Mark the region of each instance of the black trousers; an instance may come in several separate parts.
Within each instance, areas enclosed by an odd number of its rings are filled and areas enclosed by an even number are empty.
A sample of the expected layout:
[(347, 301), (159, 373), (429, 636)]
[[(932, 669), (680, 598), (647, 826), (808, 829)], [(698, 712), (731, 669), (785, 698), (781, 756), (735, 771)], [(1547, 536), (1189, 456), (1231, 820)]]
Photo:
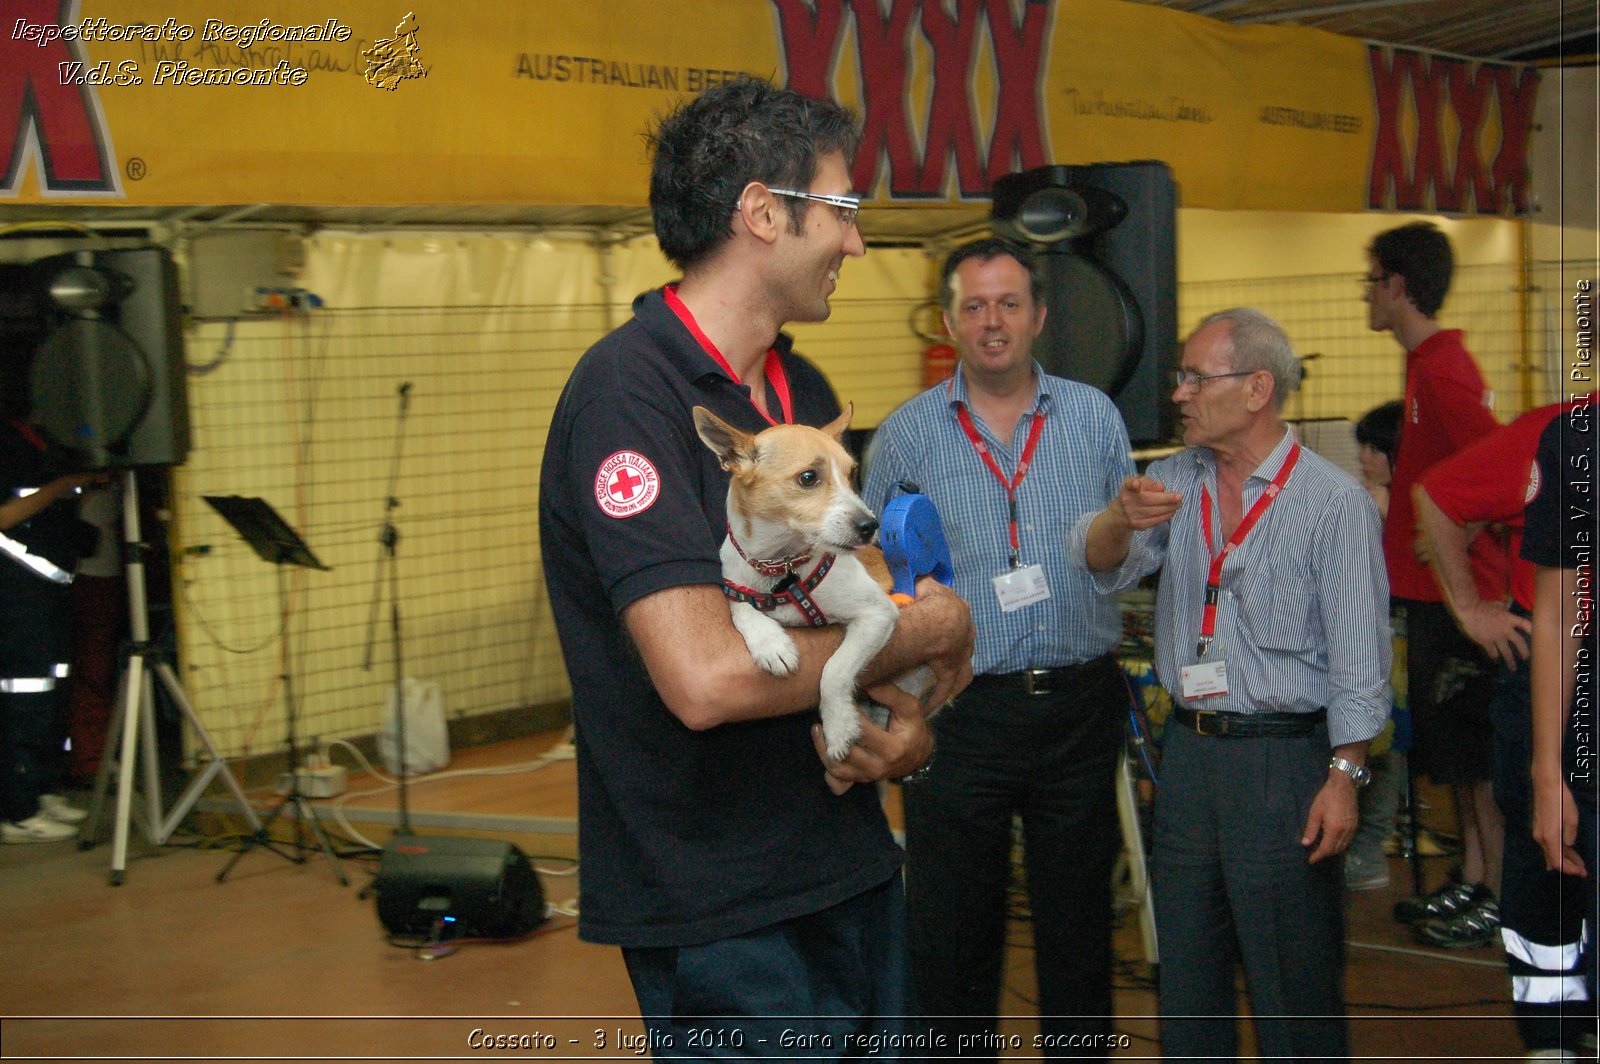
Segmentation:
[[(981, 677), (933, 721), (938, 747), (930, 777), (904, 787), (909, 931), (914, 1003), (927, 1024), (945, 1033), (949, 1045), (963, 1044), (962, 1060), (995, 1059), (983, 1050), (985, 1036), (995, 1032), (1004, 957), (1014, 817), (1021, 817), (1042, 1031), (1046, 1035), (1104, 1036), (1111, 1032), (1111, 873), (1121, 845), (1114, 779), (1124, 738), (1126, 686), (1110, 657), (1087, 664), (1048, 695), (1030, 695), (1017, 684)], [(1108, 1051), (1073, 1049), (1051, 1058), (1103, 1058)]]
[(1533, 802), (1531, 771), (1532, 742), (1529, 664), (1523, 661), (1515, 671), (1502, 668), (1490, 711), (1494, 729), (1494, 797), (1505, 819), (1500, 909), (1515, 1015), (1526, 1048), (1575, 1048), (1585, 1026), (1584, 1012), (1588, 1010), (1579, 960), (1583, 935), (1585, 880), (1546, 869), (1543, 851), (1531, 833)]
[(1462, 633), (1444, 603), (1397, 600), (1406, 614), (1407, 675), (1407, 705), (1412, 722), (1411, 770), (1441, 785), (1473, 784), (1493, 778), (1492, 729), (1489, 712), (1498, 667)]
[(1153, 835), (1152, 883), (1161, 961), (1159, 997), (1164, 1060), (1236, 1059), (1238, 1046), (1235, 965), (1243, 963), (1262, 1059), (1341, 1060), (1347, 1056), (1342, 990), (1344, 963), (1341, 860), (1331, 857), (1311, 866), (1300, 840), (1312, 802), (1328, 777), (1329, 737), (1324, 723), (1305, 736), (1282, 738), (1206, 738), (1172, 721), (1166, 729)]
[[(17, 693), (0, 692), (0, 815), (11, 822), (26, 819), (38, 812), (38, 796), (53, 789), (61, 777), (64, 734), (63, 687), (58, 683), (53, 690)], [(54, 679), (57, 667), (69, 660), (69, 586), (52, 583), (29, 571), (10, 558), (0, 557), (0, 677), (14, 681)]]

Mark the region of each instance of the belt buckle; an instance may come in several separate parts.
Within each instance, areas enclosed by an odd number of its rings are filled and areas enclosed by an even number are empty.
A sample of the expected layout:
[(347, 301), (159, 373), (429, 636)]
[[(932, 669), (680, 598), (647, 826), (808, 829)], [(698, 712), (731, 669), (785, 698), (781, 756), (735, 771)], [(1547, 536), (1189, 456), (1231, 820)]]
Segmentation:
[(1023, 671), (1024, 688), (1027, 694), (1034, 696), (1046, 695), (1051, 693), (1048, 677), (1050, 669), (1029, 669)]
[[(1217, 711), (1194, 710), (1195, 730), (1198, 735), (1209, 737), (1222, 737), (1226, 735), (1226, 729), (1222, 724)], [(1206, 720), (1216, 720), (1218, 730), (1212, 731), (1207, 731)]]

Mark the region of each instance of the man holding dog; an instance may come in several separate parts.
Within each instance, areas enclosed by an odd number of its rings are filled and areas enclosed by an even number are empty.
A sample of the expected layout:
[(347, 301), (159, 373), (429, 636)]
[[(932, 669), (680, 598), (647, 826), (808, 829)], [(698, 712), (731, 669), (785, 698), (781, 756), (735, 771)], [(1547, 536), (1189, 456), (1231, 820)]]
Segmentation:
[(1126, 428), (1109, 398), (1087, 385), (1046, 374), (1031, 354), (1047, 313), (1029, 251), (1000, 239), (982, 239), (957, 248), (944, 263), (942, 293), (945, 323), (961, 354), (955, 377), (910, 400), (880, 426), (870, 449), (863, 499), (878, 512), (909, 481), (937, 505), (951, 545), (956, 591), (970, 602), (979, 628), (972, 686), (934, 720), (940, 751), (925, 779), (904, 785), (912, 972), (918, 1010), (954, 1044), (983, 1047), (995, 1034), (1004, 956), (1014, 816), (1022, 819), (1042, 1032), (1073, 1058), (1107, 1055), (1111, 1023), (1111, 877), (1120, 842), (1114, 787), (1128, 696), (1112, 652), (1120, 640), (1121, 618), (1115, 596), (1097, 592), (1090, 577), (1071, 568), (1060, 530), (1106, 504), (1133, 471)]
[(1184, 346), (1175, 395), (1188, 449), (1127, 480), (1105, 510), (1080, 520), (1069, 536), (1074, 562), (1105, 577), (1107, 592), (1126, 587), (1160, 567), (1155, 623), (1156, 671), (1174, 704), (1165, 734), (1153, 834), (1152, 884), (1161, 962), (1162, 1050), (1166, 1060), (1233, 1059), (1237, 1054), (1235, 960), (1243, 961), (1262, 1059), (1344, 1059), (1342, 854), (1357, 828), (1357, 787), (1367, 782), (1366, 749), (1388, 718), (1391, 649), (1380, 522), (1372, 499), (1356, 480), (1298, 443), (1281, 418), (1282, 403), (1300, 381), (1301, 366), (1280, 326), (1256, 310), (1237, 309), (1207, 317)]
[[(861, 738), (840, 763), (823, 757), (814, 713), (821, 667), (841, 641), (837, 628), (792, 630), (802, 658), (793, 674), (779, 679), (758, 668), (729, 616), (718, 551), (725, 532), (728, 477), (696, 434), (690, 411), (700, 405), (745, 432), (783, 421), (823, 426), (841, 407), (818, 370), (791, 352), (785, 322), (825, 320), (844, 260), (864, 255), (848, 167), (860, 133), (850, 115), (837, 106), (741, 76), (684, 103), (654, 130), (650, 200), (659, 245), (683, 271), (681, 281), (636, 299), (633, 319), (589, 349), (576, 367), (554, 414), (543, 461), (540, 510), (545, 575), (572, 685), (579, 785), (581, 935), (621, 947), (654, 1046), (674, 1058), (795, 1055), (783, 1032), (832, 1041), (896, 1034), (906, 1012), (901, 861), (874, 787), (847, 785), (903, 776), (925, 763), (934, 744), (924, 715), (968, 682), (973, 633), (966, 604), (930, 579), (902, 614), (896, 636), (862, 676), (874, 698), (892, 710), (885, 728), (863, 720)], [(939, 677), (925, 705), (885, 681), (923, 662)]]

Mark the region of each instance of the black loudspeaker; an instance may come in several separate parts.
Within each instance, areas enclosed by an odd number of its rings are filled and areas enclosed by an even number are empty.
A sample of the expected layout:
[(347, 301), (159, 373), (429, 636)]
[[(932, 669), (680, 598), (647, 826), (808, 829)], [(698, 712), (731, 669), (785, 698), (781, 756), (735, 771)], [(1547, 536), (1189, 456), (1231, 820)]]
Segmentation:
[(500, 841), (470, 837), (397, 836), (384, 847), (374, 885), (380, 922), (392, 934), (423, 938), (509, 938), (527, 934), (545, 920), (545, 902), (542, 887), (526, 855), (514, 845)]
[(51, 441), (73, 453), (84, 468), (180, 465), (187, 457), (190, 441), (181, 315), (176, 270), (170, 255), (160, 247), (75, 252), (40, 260), (32, 265), (39, 301), (49, 313), (52, 327), (33, 359), (30, 390), (34, 413)]
[(1035, 351), (1046, 371), (1099, 387), (1117, 403), (1134, 444), (1164, 443), (1172, 436), (1173, 410), (1166, 374), (1175, 364), (1177, 341), (1176, 274), (1176, 188), (1167, 167), (1159, 162), (1042, 167), (998, 179), (993, 186), (992, 221), (998, 232), (1030, 245), (1037, 259), (1048, 313)]

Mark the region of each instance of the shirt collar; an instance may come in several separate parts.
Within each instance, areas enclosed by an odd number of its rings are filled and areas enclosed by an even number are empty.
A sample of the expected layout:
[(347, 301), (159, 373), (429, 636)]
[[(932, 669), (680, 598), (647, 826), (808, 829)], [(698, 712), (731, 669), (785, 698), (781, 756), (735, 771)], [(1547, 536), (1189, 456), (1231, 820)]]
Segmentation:
[(1279, 442), (1251, 475), (1253, 479), (1272, 481), (1278, 474), (1296, 442), (1293, 432), (1289, 427), (1285, 426), (1283, 438)]
[[(634, 317), (659, 343), (659, 352), (686, 380), (703, 384), (710, 378), (732, 381), (728, 375), (703, 348), (666, 303), (661, 288), (641, 293), (633, 302)], [(782, 358), (792, 351), (792, 337), (780, 331), (772, 344)]]
[[(1270, 482), (1276, 477), (1296, 441), (1292, 430), (1286, 424), (1283, 437), (1255, 469), (1247, 479), (1255, 479)], [(1192, 451), (1195, 460), (1208, 475), (1214, 478), (1218, 467), (1214, 453), (1209, 447), (1195, 447)]]
[[(1036, 383), (1034, 400), (1027, 413), (1035, 414), (1043, 410), (1047, 415), (1051, 410), (1054, 402), (1049, 383), (1051, 378), (1047, 375), (1038, 360), (1034, 358), (1033, 365), (1034, 378)], [(950, 411), (953, 417), (956, 404), (960, 403), (971, 407), (969, 389), (965, 378), (964, 365), (958, 361), (954, 375), (946, 385)]]
[(1464, 331), (1459, 329), (1443, 329), (1431, 335), (1408, 352), (1408, 359), (1412, 360), (1425, 357), (1444, 347), (1451, 346), (1464, 346)]

